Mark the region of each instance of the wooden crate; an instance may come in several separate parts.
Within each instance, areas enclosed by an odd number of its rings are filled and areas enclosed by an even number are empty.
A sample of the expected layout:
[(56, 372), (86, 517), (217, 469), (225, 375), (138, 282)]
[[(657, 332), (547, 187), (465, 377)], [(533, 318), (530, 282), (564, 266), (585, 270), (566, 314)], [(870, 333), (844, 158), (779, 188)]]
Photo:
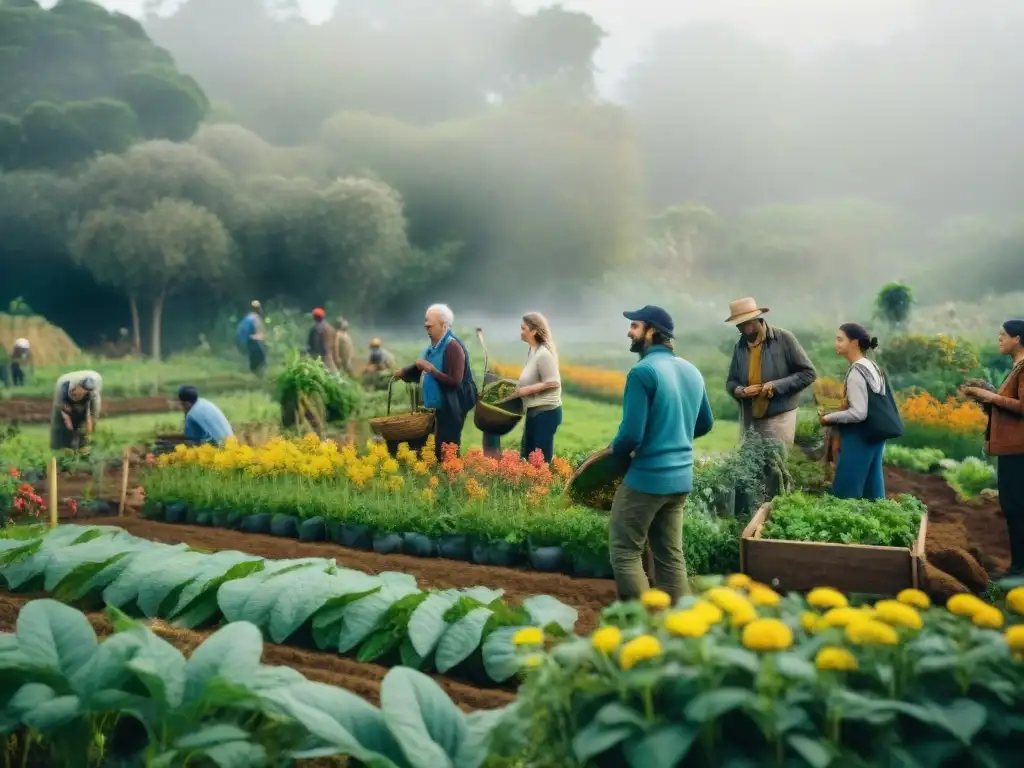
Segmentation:
[(906, 588), (921, 588), (926, 582), (924, 576), (927, 513), (922, 517), (917, 537), (912, 548), (761, 539), (762, 531), (771, 514), (771, 503), (761, 507), (743, 531), (740, 546), (741, 571), (754, 579), (783, 591), (804, 591), (819, 586), (827, 586), (846, 592), (893, 595)]

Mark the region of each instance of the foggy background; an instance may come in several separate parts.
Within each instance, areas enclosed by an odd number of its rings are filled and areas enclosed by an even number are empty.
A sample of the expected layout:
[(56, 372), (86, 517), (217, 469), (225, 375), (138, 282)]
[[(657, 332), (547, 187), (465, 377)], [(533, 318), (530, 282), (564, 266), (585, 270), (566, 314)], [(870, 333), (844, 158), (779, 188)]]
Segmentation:
[[(897, 278), (910, 283), (936, 323), (1015, 303), (1024, 286), (1024, 159), (1018, 136), (1024, 110), (1019, 91), (1024, 73), (1024, 4), (1016, 0), (692, 0), (578, 0), (557, 5), (533, 0), (303, 0), (189, 0), (183, 3), (124, 1), (103, 6), (132, 15), (208, 100), (196, 132), (174, 139), (182, 148), (136, 146), (120, 172), (94, 158), (45, 168), (73, 184), (71, 209), (84, 216), (83, 194), (122, 211), (138, 195), (108, 192), (131, 167), (193, 168), (203, 184), (170, 183), (165, 176), (139, 186), (193, 201), (223, 221), (233, 259), (229, 268), (168, 294), (165, 327), (169, 345), (185, 344), (214, 319), (241, 313), (253, 296), (305, 308), (322, 303), (376, 328), (417, 328), (424, 305), (446, 300), (467, 323), (506, 327), (513, 337), (518, 313), (537, 308), (552, 317), (563, 337), (620, 334), (622, 308), (664, 303), (688, 329), (721, 334), (728, 300), (752, 294), (786, 325), (811, 326), (870, 317), (870, 300), (881, 285)], [(47, 264), (30, 257), (29, 221), (13, 178), (43, 165), (5, 168), (9, 196), (0, 199), (0, 302), (19, 295), (88, 344), (128, 323), (127, 289), (102, 279), (70, 246), (46, 243)], [(27, 106), (12, 97), (0, 110), (14, 115)]]

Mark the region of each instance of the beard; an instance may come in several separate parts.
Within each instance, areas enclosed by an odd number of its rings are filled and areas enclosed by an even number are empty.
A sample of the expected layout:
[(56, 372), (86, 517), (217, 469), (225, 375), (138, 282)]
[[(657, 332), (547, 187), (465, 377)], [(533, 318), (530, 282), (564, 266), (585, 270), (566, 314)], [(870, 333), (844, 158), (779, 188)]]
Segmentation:
[(647, 350), (647, 346), (646, 341), (642, 338), (631, 340), (630, 352), (637, 354), (642, 358), (645, 354)]

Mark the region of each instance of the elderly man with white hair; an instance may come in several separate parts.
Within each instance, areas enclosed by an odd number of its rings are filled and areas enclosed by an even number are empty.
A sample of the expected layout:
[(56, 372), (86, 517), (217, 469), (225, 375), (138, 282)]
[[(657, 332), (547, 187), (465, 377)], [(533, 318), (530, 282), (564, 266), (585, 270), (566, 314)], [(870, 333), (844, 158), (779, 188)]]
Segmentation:
[(51, 424), (51, 449), (55, 451), (66, 449), (79, 450), (85, 447), (93, 431), (101, 410), (102, 377), (94, 371), (84, 370), (66, 374), (56, 381)]
[(437, 458), (442, 458), (444, 444), (453, 444), (459, 448), (466, 416), (475, 405), (477, 391), (470, 367), (468, 351), (463, 343), (453, 335), (454, 314), (446, 304), (434, 304), (426, 310), (424, 324), (430, 343), (415, 364), (394, 372), (393, 377), (411, 383), (421, 382), (423, 407), (435, 410), (435, 447)]

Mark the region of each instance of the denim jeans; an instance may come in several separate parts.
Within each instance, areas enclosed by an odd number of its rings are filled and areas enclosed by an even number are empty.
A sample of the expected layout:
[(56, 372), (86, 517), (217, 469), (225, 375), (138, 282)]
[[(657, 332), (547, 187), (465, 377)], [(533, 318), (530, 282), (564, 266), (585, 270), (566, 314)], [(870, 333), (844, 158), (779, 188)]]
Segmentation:
[(542, 451), (545, 461), (550, 462), (554, 454), (554, 436), (562, 421), (562, 410), (561, 406), (555, 409), (526, 414), (521, 451), (522, 458), (528, 458), (531, 453), (538, 448)]
[(831, 494), (839, 498), (876, 500), (885, 498), (883, 463), (884, 442), (872, 443), (866, 442), (856, 429), (842, 429), (839, 455)]
[(635, 600), (650, 586), (643, 565), (643, 554), (648, 541), (653, 554), (656, 586), (667, 593), (674, 601), (689, 593), (683, 546), (683, 516), (686, 494), (670, 495), (654, 495), (632, 490), (622, 483), (615, 494), (610, 515), (610, 554), (619, 600)]

